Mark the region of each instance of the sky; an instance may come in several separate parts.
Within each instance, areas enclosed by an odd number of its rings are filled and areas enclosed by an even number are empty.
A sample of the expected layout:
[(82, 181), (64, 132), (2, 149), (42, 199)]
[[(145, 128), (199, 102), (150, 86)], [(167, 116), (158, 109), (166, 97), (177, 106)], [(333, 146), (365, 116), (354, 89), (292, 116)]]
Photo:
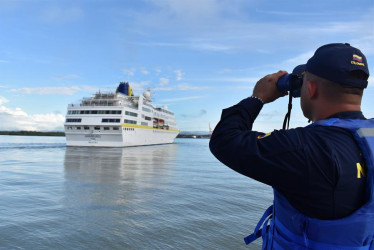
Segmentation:
[[(120, 81), (128, 81), (137, 96), (150, 87), (155, 106), (165, 105), (176, 114), (177, 124), (181, 131), (206, 131), (218, 123), (223, 109), (229, 107), (250, 96), (257, 81), (265, 75), (282, 70), (292, 71), (294, 67), (307, 61), (318, 47), (328, 43), (347, 42), (361, 50), (367, 57), (370, 72), (374, 75), (374, 1), (322, 0), (309, 1), (271, 0), (128, 0), (116, 1), (106, 0), (68, 1), (0, 0), (0, 130), (62, 131), (68, 104), (79, 103), (81, 99), (98, 91), (105, 92), (114, 91)], [(288, 98), (284, 97), (264, 106), (254, 125), (255, 130), (266, 132), (281, 128), (287, 109)], [(372, 75), (363, 98), (362, 109), (365, 117), (374, 117), (374, 79)], [(299, 99), (294, 99), (290, 127), (304, 126), (308, 124), (299, 106)]]

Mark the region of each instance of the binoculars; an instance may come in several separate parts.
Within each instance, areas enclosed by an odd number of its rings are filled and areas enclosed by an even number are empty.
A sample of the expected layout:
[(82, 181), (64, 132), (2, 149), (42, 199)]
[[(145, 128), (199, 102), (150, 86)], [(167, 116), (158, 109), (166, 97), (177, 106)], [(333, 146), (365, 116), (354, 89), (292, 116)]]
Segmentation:
[(278, 90), (282, 92), (285, 91), (289, 91), (292, 96), (296, 98), (300, 96), (300, 92), (303, 81), (303, 76), (302, 74), (305, 70), (305, 64), (301, 65), (296, 66), (293, 71), (291, 74), (287, 74), (283, 76), (278, 80), (277, 85)]

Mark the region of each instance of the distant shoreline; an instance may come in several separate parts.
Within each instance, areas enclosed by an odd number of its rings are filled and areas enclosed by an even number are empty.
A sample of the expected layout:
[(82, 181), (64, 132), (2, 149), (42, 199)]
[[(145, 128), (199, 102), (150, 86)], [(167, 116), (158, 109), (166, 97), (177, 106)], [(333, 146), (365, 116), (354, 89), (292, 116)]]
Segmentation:
[[(66, 133), (57, 131), (51, 132), (31, 131), (0, 131), (0, 135), (5, 135), (24, 136), (53, 136), (64, 137)], [(205, 139), (209, 139), (210, 138), (209, 134), (202, 134), (197, 135), (188, 133), (189, 134), (184, 134), (183, 132), (179, 134), (178, 134), (177, 138), (197, 138), (201, 139), (201, 138)]]

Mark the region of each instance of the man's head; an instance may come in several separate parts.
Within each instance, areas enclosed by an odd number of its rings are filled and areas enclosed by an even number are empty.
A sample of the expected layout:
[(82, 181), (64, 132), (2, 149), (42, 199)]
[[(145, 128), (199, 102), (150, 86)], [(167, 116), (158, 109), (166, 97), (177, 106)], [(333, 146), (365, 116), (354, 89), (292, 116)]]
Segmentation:
[(301, 92), (301, 105), (304, 114), (308, 119), (313, 120), (328, 118), (323, 116), (333, 115), (334, 113), (353, 110), (360, 110), (361, 99), (363, 93), (363, 89), (367, 87), (368, 83), (369, 72), (367, 62), (365, 57), (361, 51), (347, 44), (334, 43), (323, 46), (316, 50), (315, 54), (310, 58), (305, 66), (305, 72), (303, 84)]

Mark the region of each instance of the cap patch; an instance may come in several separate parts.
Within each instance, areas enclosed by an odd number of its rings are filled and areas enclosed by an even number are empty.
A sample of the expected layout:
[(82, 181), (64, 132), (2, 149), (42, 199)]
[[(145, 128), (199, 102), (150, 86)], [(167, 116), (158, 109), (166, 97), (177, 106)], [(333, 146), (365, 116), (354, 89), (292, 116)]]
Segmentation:
[(353, 64), (361, 66), (365, 66), (365, 64), (363, 62), (362, 57), (359, 56), (355, 54), (353, 54), (353, 61), (352, 59), (351, 64)]
[(354, 60), (358, 62), (362, 62), (362, 57), (359, 56), (355, 54), (353, 54), (353, 60)]

